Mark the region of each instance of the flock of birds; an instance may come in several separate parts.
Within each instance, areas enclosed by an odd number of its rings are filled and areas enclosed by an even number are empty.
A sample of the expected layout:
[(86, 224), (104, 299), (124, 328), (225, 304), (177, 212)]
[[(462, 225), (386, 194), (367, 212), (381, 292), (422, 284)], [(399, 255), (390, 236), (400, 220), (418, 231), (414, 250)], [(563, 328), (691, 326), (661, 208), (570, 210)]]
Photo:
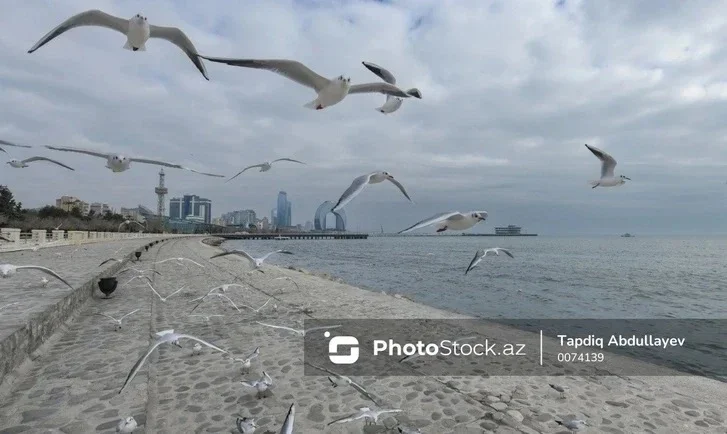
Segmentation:
[[(398, 110), (406, 98), (422, 98), (421, 90), (414, 88), (403, 90), (396, 86), (396, 79), (392, 73), (380, 66), (370, 62), (362, 62), (365, 67), (384, 81), (354, 84), (342, 75), (332, 78), (323, 77), (298, 61), (282, 59), (239, 59), (204, 56), (199, 54), (193, 44), (183, 31), (175, 27), (165, 27), (148, 24), (147, 17), (137, 14), (129, 19), (120, 18), (97, 10), (90, 10), (70, 17), (40, 39), (28, 52), (32, 53), (66, 31), (83, 26), (98, 26), (114, 30), (125, 35), (127, 40), (123, 48), (134, 51), (146, 51), (146, 43), (151, 38), (165, 39), (181, 49), (205, 78), (209, 80), (203, 59), (217, 63), (274, 72), (311, 89), (316, 93), (316, 98), (303, 106), (310, 109), (321, 110), (339, 103), (349, 94), (368, 93), (380, 93), (386, 95), (384, 103), (375, 110), (388, 115)], [(131, 369), (119, 393), (131, 382), (155, 349), (164, 344), (180, 345), (178, 340), (185, 339), (195, 341), (194, 352), (199, 353), (204, 345), (241, 363), (244, 369), (249, 369), (253, 360), (260, 355), (259, 347), (245, 358), (234, 358), (229, 352), (195, 336), (165, 330), (156, 334), (154, 341)], [(127, 171), (133, 162), (180, 169), (212, 177), (225, 177), (217, 174), (201, 172), (172, 162), (127, 156), (119, 153), (105, 153), (85, 149), (47, 145), (46, 148), (55, 151), (76, 153), (105, 159), (107, 168), (116, 173)], [(487, 219), (487, 211), (449, 211), (426, 218), (397, 233), (402, 234), (429, 226), (435, 226), (437, 232), (452, 230), (466, 230)], [(387, 171), (376, 171), (356, 177), (333, 206), (333, 212), (342, 209), (368, 186), (388, 181), (395, 185), (408, 201), (412, 201), (404, 186)], [(630, 178), (614, 174), (616, 160), (604, 151), (586, 144), (587, 148), (601, 161), (601, 177), (590, 182), (593, 188), (621, 186)], [(355, 414), (330, 423), (341, 423), (362, 419), (376, 424), (382, 414), (400, 412), (400, 409), (371, 409), (364, 406)], [(247, 259), (255, 271), (262, 271), (263, 262), (272, 254), (293, 254), (285, 250), (279, 250), (257, 258), (241, 250), (234, 250), (217, 254), (210, 259), (234, 254)], [(0, 270), (1, 277), (10, 277), (19, 270), (32, 269), (41, 271), (61, 281), (72, 288), (62, 277), (48, 268), (30, 265), (22, 266), (2, 264)], [(73, 168), (56, 160), (42, 156), (32, 156), (24, 159), (11, 158), (7, 163), (13, 168), (24, 168), (35, 162), (49, 162), (69, 170)], [(209, 297), (225, 298), (235, 309), (240, 310), (225, 293), (230, 288), (243, 285), (229, 284), (214, 288), (205, 295), (194, 300), (198, 302), (192, 312)], [(465, 275), (477, 266), (486, 256), (504, 254), (512, 258), (510, 251), (498, 247), (477, 252), (467, 268)], [(256, 390), (261, 398), (272, 385), (274, 380), (265, 371), (260, 379), (241, 383)], [(300, 164), (304, 162), (288, 158), (278, 159), (246, 167), (227, 180), (232, 180), (248, 170), (258, 168), (260, 172), (268, 172), (274, 163), (285, 161)], [(361, 386), (350, 379), (317, 366), (330, 374), (329, 381), (336, 387), (341, 382), (352, 386), (366, 396), (371, 397)], [(133, 271), (140, 273), (131, 279), (146, 277), (149, 288), (162, 302), (182, 291), (184, 287), (165, 297), (157, 292), (143, 270), (129, 268), (121, 271)], [(238, 430), (244, 434), (253, 433), (257, 426), (254, 419), (243, 417), (236, 420)], [(295, 404), (291, 404), (280, 433), (292, 433), (295, 415)], [(138, 427), (133, 417), (122, 419), (117, 428), (118, 432), (131, 432)], [(3, 147), (28, 148), (32, 146), (0, 140), (0, 151), (10, 155)], [(308, 331), (259, 322), (259, 325), (290, 331), (303, 336)], [(101, 313), (120, 329), (123, 320), (139, 309), (117, 318)], [(558, 422), (571, 430), (578, 430), (586, 424), (582, 421)], [(172, 258), (161, 262), (172, 261), (183, 266), (190, 261), (201, 267), (205, 266), (185, 258)], [(400, 433), (414, 433), (419, 431), (399, 426)], [(256, 312), (266, 307), (269, 301), (257, 308), (242, 305)], [(137, 222), (125, 221), (119, 225), (119, 229)], [(212, 315), (196, 315), (208, 321)], [(49, 282), (44, 277), (44, 286)]]

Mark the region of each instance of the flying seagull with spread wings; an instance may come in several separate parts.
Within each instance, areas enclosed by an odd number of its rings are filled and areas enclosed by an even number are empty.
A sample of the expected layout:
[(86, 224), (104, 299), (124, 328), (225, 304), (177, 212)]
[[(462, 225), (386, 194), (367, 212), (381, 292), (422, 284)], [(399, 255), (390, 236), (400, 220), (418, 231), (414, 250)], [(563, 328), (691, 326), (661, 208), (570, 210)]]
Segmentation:
[[(365, 61), (361, 63), (368, 69), (389, 84), (396, 85), (396, 80), (393, 74), (384, 68), (373, 63)], [(384, 114), (392, 113), (400, 108), (404, 99), (396, 96), (388, 95), (387, 94), (385, 102), (382, 106), (376, 109), (378, 111)], [(406, 91), (406, 93), (421, 100), (422, 95), (418, 88), (413, 88)]]
[(388, 172), (382, 171), (377, 171), (355, 178), (350, 186), (342, 195), (332, 210), (332, 213), (342, 208), (347, 204), (355, 197), (364, 190), (367, 185), (380, 183), (384, 181), (389, 181), (397, 187), (410, 202), (411, 200), (404, 187), (401, 183), (394, 179), (393, 175)]
[(151, 38), (165, 39), (180, 48), (188, 57), (207, 80), (209, 79), (204, 65), (198, 56), (196, 48), (183, 31), (175, 27), (165, 27), (148, 24), (147, 17), (137, 14), (129, 19), (117, 17), (98, 10), (89, 10), (70, 17), (41, 38), (27, 53), (32, 53), (50, 41), (71, 29), (84, 26), (93, 26), (102, 27), (120, 32), (126, 36), (127, 40), (123, 48), (132, 51), (146, 51), (146, 42)]
[(307, 164), (300, 161), (288, 158), (281, 158), (271, 161), (249, 166), (245, 168), (229, 179), (226, 182), (230, 181), (249, 169), (256, 168), (260, 168), (259, 172), (265, 172), (271, 169), (273, 163), (280, 161), (287, 161), (302, 164)]

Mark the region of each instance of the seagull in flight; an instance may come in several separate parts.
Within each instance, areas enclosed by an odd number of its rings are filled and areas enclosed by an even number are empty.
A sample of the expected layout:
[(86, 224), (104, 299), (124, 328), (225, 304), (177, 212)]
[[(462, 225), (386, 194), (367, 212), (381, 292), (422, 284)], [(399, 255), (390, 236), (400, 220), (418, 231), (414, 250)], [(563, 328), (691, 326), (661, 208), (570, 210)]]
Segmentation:
[(474, 268), (481, 262), (483, 258), (489, 255), (499, 255), (501, 251), (511, 258), (515, 258), (510, 251), (506, 249), (498, 247), (486, 249), (479, 249), (476, 253), (465, 272), (465, 275)]
[(169, 295), (165, 297), (162, 297), (155, 289), (149, 281), (147, 281), (147, 284), (156, 296), (157, 295), (162, 302), (166, 302), (167, 299), (178, 293), (186, 288), (186, 285), (178, 289)]
[(118, 231), (119, 231), (125, 226), (134, 223), (138, 225), (143, 229), (145, 230), (146, 228), (146, 226), (135, 220), (125, 220), (124, 222), (120, 223), (118, 227)]
[(329, 329), (338, 328), (342, 325), (325, 326), (315, 327), (307, 329), (296, 329), (288, 327), (282, 326), (278, 326), (264, 323), (257, 321), (255, 322), (259, 324), (268, 327), (290, 331), (301, 336), (305, 336), (307, 334), (316, 330), (325, 330)]
[(199, 56), (204, 59), (218, 63), (224, 63), (229, 65), (257, 69), (262, 69), (277, 73), (297, 83), (312, 89), (317, 93), (317, 98), (303, 106), (307, 108), (318, 110), (337, 104), (350, 94), (365, 93), (379, 93), (406, 98), (410, 97), (410, 95), (392, 84), (381, 82), (351, 85), (350, 78), (346, 78), (342, 75), (332, 79), (325, 78), (298, 61), (281, 59), (239, 59)]
[(111, 320), (116, 324), (116, 330), (120, 330), (122, 327), (122, 320), (127, 317), (135, 313), (141, 309), (137, 309), (133, 311), (124, 315), (118, 319), (115, 318), (109, 315), (102, 313), (96, 313), (96, 315), (103, 316), (110, 319)]
[[(202, 297), (192, 310), (190, 313), (195, 311), (207, 297), (214, 297), (214, 296), (227, 300), (232, 306), (234, 308), (239, 312), (242, 312), (239, 308), (229, 297), (224, 294), (218, 293), (212, 293), (206, 295)], [(197, 300), (193, 300), (191, 301), (195, 301)]]
[[(57, 165), (65, 168), (72, 171), (75, 171), (75, 169), (60, 162), (46, 157), (38, 156), (34, 156), (21, 160), (13, 158), (5, 163), (14, 168), (25, 168), (30, 167), (28, 163), (39, 161), (46, 161)], [(8, 153), (4, 149), (0, 148), (0, 151)]]
[[(281, 276), (283, 277), (279, 277), (272, 279), (275, 280), (287, 280), (293, 283), (296, 287), (296, 289), (300, 290), (299, 286), (296, 281), (291, 278), (287, 276)], [(282, 288), (281, 291), (282, 293)]]
[(141, 356), (134, 365), (128, 375), (122, 387), (119, 391), (119, 395), (133, 379), (141, 368), (150, 355), (156, 348), (165, 343), (169, 343), (181, 347), (178, 341), (180, 339), (191, 339), (214, 350), (227, 354), (228, 352), (208, 342), (196, 337), (190, 335), (175, 333), (173, 329), (157, 333), (157, 339), (148, 348), (144, 355)]
[(226, 182), (230, 181), (249, 169), (256, 168), (260, 168), (259, 172), (265, 172), (271, 169), (273, 163), (280, 161), (286, 161), (293, 162), (301, 164), (307, 164), (300, 161), (288, 158), (280, 158), (270, 162), (266, 162), (259, 164), (249, 166), (245, 168), (229, 179)]
[(222, 293), (226, 293), (227, 289), (239, 287), (244, 289), (246, 285), (231, 283), (233, 284), (224, 284), (213, 288), (208, 291), (208, 293), (203, 296), (196, 298), (190, 301), (197, 301), (202, 299), (216, 291), (222, 291)]
[(151, 38), (165, 39), (180, 48), (194, 64), (204, 77), (209, 80), (204, 64), (198, 57), (197, 49), (183, 31), (175, 27), (165, 27), (148, 24), (147, 17), (137, 14), (129, 19), (117, 17), (98, 10), (89, 10), (73, 16), (63, 22), (40, 39), (27, 53), (32, 53), (44, 45), (65, 32), (74, 28), (84, 26), (95, 26), (107, 28), (124, 34), (128, 38), (123, 48), (132, 51), (146, 51), (145, 43)]
[(324, 367), (320, 366), (304, 361), (304, 363), (316, 369), (326, 372), (335, 378), (328, 377), (329, 380), (334, 387), (338, 387), (338, 382), (335, 380), (340, 380), (344, 383), (349, 385), (365, 397), (377, 405), (379, 404), (375, 399), (364, 387), (350, 379), (349, 377), (339, 374)]
[[(8, 146), (12, 147), (27, 148), (32, 148), (32, 146), (26, 145), (15, 144), (15, 143), (3, 140), (0, 139), (0, 145)], [(8, 153), (4, 150), (4, 149), (0, 148), (0, 151)]]
[(220, 175), (202, 172), (173, 163), (156, 160), (132, 157), (128, 157), (121, 154), (102, 153), (100, 152), (70, 147), (57, 147), (46, 145), (46, 148), (58, 151), (80, 153), (106, 159), (107, 162), (106, 167), (116, 174), (128, 170), (133, 162), (156, 165), (185, 170), (199, 174), (208, 176), (224, 178), (224, 175)]
[(68, 286), (69, 288), (74, 289), (71, 285), (54, 271), (48, 268), (40, 266), (32, 265), (26, 265), (18, 266), (10, 264), (0, 264), (0, 276), (3, 278), (8, 278), (14, 276), (18, 270), (37, 270), (45, 273), (59, 280)]
[(626, 181), (631, 179), (623, 175), (615, 176), (614, 171), (617, 164), (616, 160), (611, 156), (605, 152), (595, 147), (584, 144), (601, 162), (601, 176), (600, 180), (594, 181), (590, 181), (592, 188), (601, 187), (614, 187), (623, 185)]
[(259, 427), (256, 423), (256, 419), (248, 417), (239, 417), (239, 415), (236, 419), (236, 424), (238, 431), (242, 434), (254, 434), (255, 429)]
[(269, 257), (274, 254), (280, 253), (281, 254), (293, 254), (292, 252), (285, 250), (278, 250), (268, 253), (261, 257), (257, 258), (253, 257), (245, 251), (241, 250), (231, 250), (227, 251), (213, 255), (210, 259), (224, 256), (233, 254), (241, 256), (249, 260), (253, 266), (254, 270), (262, 272), (264, 271), (260, 269), (262, 266), (264, 261)]
[(160, 261), (153, 263), (156, 264), (160, 264), (165, 263), (170, 261), (174, 261), (178, 265), (182, 265), (186, 266), (185, 261), (189, 262), (199, 267), (204, 268), (205, 268), (204, 265), (200, 264), (197, 262), (187, 258), (182, 257), (179, 257), (175, 258), (170, 258)]
[(240, 305), (243, 307), (245, 307), (257, 313), (259, 313), (272, 299), (273, 298), (269, 298), (263, 305), (258, 308), (254, 308), (250, 306), (243, 304)]
[(398, 232), (398, 234), (407, 233), (414, 230), (435, 224), (437, 225), (437, 232), (442, 232), (448, 230), (465, 230), (472, 227), (481, 221), (485, 221), (488, 215), (487, 211), (471, 211), (467, 213), (461, 213), (457, 211), (441, 213), (420, 221), (409, 227), (403, 230)]
[[(392, 85), (396, 85), (396, 80), (393, 74), (384, 68), (373, 63), (365, 61), (361, 63), (368, 69), (386, 82)], [(378, 111), (384, 114), (392, 113), (400, 108), (403, 102), (403, 98), (390, 95), (387, 95), (385, 102), (382, 106), (376, 109)], [(419, 99), (423, 98), (421, 93), (417, 88), (413, 88), (406, 91), (409, 95)]]
[(289, 410), (279, 433), (280, 434), (293, 434), (294, 421), (295, 417), (295, 402), (289, 408)]
[(255, 388), (257, 391), (257, 397), (262, 398), (269, 387), (273, 385), (273, 381), (271, 377), (264, 371), (262, 372), (263, 376), (258, 380), (244, 381), (239, 382), (245, 386)]
[(244, 373), (248, 373), (251, 366), (251, 361), (259, 356), (260, 352), (260, 348), (261, 347), (257, 346), (254, 351), (244, 358), (235, 358), (230, 355), (230, 359), (235, 362), (240, 362), (242, 365), (241, 369), (242, 369)]
[(110, 258), (103, 261), (103, 262), (99, 264), (99, 267), (102, 266), (107, 263), (112, 262), (121, 263), (122, 261), (122, 260), (114, 258)]
[(380, 183), (387, 180), (394, 184), (410, 202), (411, 200), (404, 187), (401, 183), (394, 179), (393, 175), (385, 171), (377, 171), (364, 175), (360, 176), (354, 179), (352, 183), (339, 199), (335, 206), (332, 209), (332, 213), (342, 208), (347, 204), (355, 197), (364, 190), (367, 185)]
[(344, 423), (353, 421), (358, 420), (364, 418), (366, 425), (372, 424), (376, 424), (378, 421), (378, 419), (381, 415), (389, 413), (397, 413), (403, 411), (400, 409), (387, 409), (373, 410), (367, 407), (361, 407), (358, 412), (352, 415), (339, 419), (332, 421), (328, 425)]

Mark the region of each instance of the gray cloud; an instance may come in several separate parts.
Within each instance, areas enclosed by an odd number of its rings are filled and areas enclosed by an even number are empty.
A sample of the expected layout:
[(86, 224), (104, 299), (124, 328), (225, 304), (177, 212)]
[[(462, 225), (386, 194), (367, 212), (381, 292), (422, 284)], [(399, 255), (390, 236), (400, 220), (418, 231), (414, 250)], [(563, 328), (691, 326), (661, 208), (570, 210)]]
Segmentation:
[[(395, 230), (441, 210), (487, 209), (491, 219), (479, 230), (490, 231), (493, 225), (516, 223), (542, 233), (686, 232), (727, 232), (725, 201), (727, 65), (725, 5), (708, 1), (656, 3), (566, 1), (556, 8), (556, 2), (525, 0), (487, 4), (477, 0), (325, 1), (256, 0), (231, 8), (228, 2), (71, 0), (44, 4), (9, 0), (0, 19), (0, 49), (4, 55), (0, 71), (0, 138), (33, 144), (89, 147), (175, 161), (202, 170), (231, 175), (248, 165), (281, 157), (301, 158), (308, 166), (280, 165), (266, 173), (248, 172), (229, 183), (181, 171), (167, 170), (170, 195), (193, 193), (213, 199), (213, 214), (250, 207), (267, 216), (279, 190), (286, 190), (293, 204), (293, 222), (305, 223), (323, 200), (335, 200), (355, 176), (377, 169), (389, 170), (406, 185), (416, 203), (403, 202), (397, 190), (386, 185), (369, 188), (346, 208), (351, 228)], [(26, 52), (42, 35), (69, 16), (92, 7), (123, 16), (145, 13), (151, 23), (180, 26), (202, 53), (216, 56), (299, 59), (324, 76), (349, 75), (354, 83), (377, 80), (360, 62), (369, 60), (391, 69), (403, 87), (419, 87), (425, 99), (405, 102), (399, 111), (386, 117), (374, 111), (385, 98), (380, 95), (356, 95), (325, 111), (310, 111), (301, 106), (314, 98), (313, 92), (273, 74), (206, 62), (211, 81), (206, 81), (177, 47), (160, 40), (150, 41), (144, 54), (121, 50), (125, 37), (105, 29), (81, 28), (67, 32), (31, 55)], [(155, 205), (156, 168), (139, 164), (123, 174), (110, 173), (99, 158), (51, 153), (78, 170), (72, 173), (40, 164), (19, 171), (4, 167), (0, 182), (9, 185), (25, 206), (42, 206), (65, 193), (118, 206)], [(619, 160), (618, 170), (634, 180), (619, 189), (591, 190), (586, 182), (599, 174), (598, 162), (582, 144), (592, 142)], [(51, 152), (38, 148), (14, 152), (19, 156)]]

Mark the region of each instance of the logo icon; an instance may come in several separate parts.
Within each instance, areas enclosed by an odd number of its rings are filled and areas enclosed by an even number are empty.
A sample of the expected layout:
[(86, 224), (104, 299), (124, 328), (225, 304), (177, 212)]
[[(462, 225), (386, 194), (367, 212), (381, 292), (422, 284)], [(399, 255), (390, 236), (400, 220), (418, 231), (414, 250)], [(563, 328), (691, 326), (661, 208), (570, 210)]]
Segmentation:
[[(329, 359), (334, 364), (340, 365), (353, 364), (358, 360), (359, 356), (359, 347), (358, 349), (359, 342), (357, 338), (353, 336), (336, 336), (331, 339), (329, 343)], [(338, 354), (338, 346), (351, 346), (349, 354)], [(323, 334), (326, 338), (330, 337), (331, 333), (327, 331)]]

